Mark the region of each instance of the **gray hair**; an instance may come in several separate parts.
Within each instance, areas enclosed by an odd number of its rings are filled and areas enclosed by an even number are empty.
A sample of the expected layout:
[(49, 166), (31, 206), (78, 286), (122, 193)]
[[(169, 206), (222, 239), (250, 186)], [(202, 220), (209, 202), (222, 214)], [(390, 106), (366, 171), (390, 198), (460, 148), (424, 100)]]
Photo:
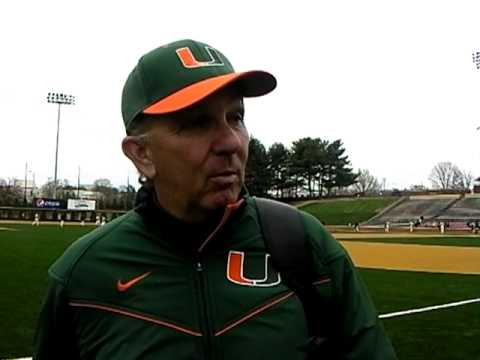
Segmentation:
[(148, 132), (151, 123), (154, 119), (152, 116), (143, 114), (139, 114), (131, 123), (129, 127), (126, 129), (127, 135), (132, 136), (137, 136), (144, 135)]

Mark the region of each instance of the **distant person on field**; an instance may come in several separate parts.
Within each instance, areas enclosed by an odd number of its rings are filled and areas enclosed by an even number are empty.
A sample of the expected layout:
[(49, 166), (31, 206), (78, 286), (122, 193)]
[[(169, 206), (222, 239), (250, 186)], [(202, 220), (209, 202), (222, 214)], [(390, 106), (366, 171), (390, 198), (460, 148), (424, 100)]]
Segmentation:
[(34, 221), (32, 222), (32, 226), (39, 226), (40, 224), (39, 219), (39, 215), (40, 214), (36, 213), (34, 215)]
[(445, 224), (442, 220), (442, 222), (440, 222), (439, 227), (441, 233), (443, 234), (445, 231)]

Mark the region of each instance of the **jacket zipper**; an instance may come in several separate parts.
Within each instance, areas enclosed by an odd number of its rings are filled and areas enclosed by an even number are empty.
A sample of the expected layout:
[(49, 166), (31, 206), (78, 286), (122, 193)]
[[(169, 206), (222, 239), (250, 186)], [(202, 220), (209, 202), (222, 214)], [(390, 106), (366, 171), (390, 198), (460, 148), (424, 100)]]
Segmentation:
[(198, 275), (198, 282), (200, 290), (200, 300), (201, 304), (200, 309), (200, 320), (201, 322), (200, 327), (204, 335), (202, 337), (203, 341), (204, 359), (213, 359), (217, 358), (214, 346), (214, 331), (211, 316), (206, 287), (206, 281), (204, 271), (204, 265), (202, 262), (202, 252), (211, 239), (212, 239), (225, 224), (232, 213), (236, 210), (244, 203), (244, 199), (241, 199), (235, 203), (227, 205), (222, 218), (217, 226), (213, 231), (200, 246), (198, 250), (198, 255), (196, 265), (196, 271)]
[(198, 275), (198, 279), (200, 291), (200, 304), (201, 302), (200, 311), (201, 329), (204, 334), (203, 338), (203, 347), (205, 356), (204, 359), (215, 359), (213, 341), (214, 333), (209, 310), (207, 298), (206, 289), (204, 269), (204, 265), (200, 259), (198, 259), (195, 266), (196, 271)]

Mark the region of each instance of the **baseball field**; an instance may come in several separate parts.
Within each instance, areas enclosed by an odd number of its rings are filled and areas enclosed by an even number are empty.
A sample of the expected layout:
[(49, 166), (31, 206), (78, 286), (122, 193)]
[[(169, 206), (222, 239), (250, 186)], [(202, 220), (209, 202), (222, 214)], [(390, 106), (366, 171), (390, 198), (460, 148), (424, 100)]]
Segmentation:
[[(480, 360), (480, 258), (480, 237), (471, 235), (444, 235), (397, 233), (335, 233), (360, 269), (362, 276), (368, 287), (400, 359)], [(0, 224), (1, 295), (0, 300), (0, 359), (26, 357), (32, 353), (32, 341), (36, 319), (45, 287), (47, 268), (73, 240), (93, 229), (89, 226), (84, 227), (72, 225), (61, 228), (57, 225), (43, 225), (36, 227), (26, 224)]]

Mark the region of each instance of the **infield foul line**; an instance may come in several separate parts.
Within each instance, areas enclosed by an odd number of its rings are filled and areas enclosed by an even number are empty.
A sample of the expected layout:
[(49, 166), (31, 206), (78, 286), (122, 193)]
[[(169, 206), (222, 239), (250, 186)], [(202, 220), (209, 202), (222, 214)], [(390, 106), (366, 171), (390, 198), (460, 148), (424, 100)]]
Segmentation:
[(408, 310), (395, 312), (384, 314), (379, 315), (379, 318), (383, 319), (395, 317), (417, 313), (425, 312), (440, 309), (459, 306), (477, 302), (480, 302), (480, 298), (475, 298), (477, 299), (473, 299), (438, 305)]

